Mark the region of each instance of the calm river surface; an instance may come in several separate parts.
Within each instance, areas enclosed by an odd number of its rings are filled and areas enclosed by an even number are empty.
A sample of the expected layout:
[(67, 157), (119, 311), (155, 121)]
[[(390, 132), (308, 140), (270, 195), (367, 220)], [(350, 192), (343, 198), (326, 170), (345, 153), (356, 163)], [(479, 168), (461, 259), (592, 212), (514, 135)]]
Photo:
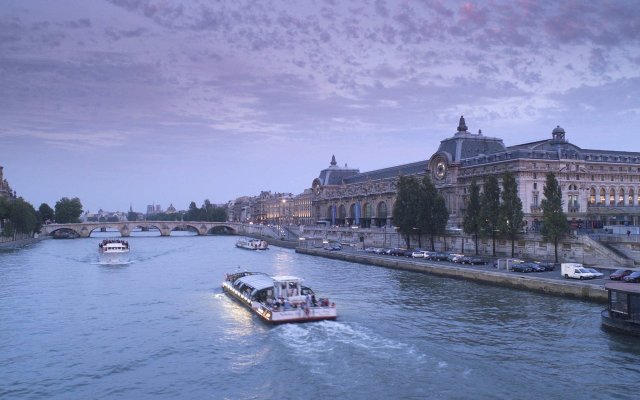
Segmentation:
[[(99, 237), (71, 240), (48, 240), (16, 251), (0, 253), (0, 399), (144, 399), (148, 398), (235, 399), (581, 399), (589, 398), (636, 399), (640, 372), (640, 340), (600, 330), (601, 305), (414, 273), (312, 257), (276, 247), (260, 253), (233, 248), (236, 238), (220, 236), (173, 236), (169, 238), (137, 236), (128, 238), (132, 249), (129, 264), (117, 266), (99, 265), (97, 252)], [(337, 304), (339, 317), (337, 321), (269, 327), (220, 291), (223, 275), (238, 268), (305, 277), (308, 286)]]

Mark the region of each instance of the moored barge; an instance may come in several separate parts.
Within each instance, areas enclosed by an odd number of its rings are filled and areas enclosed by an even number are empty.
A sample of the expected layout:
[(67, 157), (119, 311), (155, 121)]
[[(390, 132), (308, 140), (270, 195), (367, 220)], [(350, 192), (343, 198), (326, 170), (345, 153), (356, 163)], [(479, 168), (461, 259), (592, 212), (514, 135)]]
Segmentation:
[(335, 304), (330, 302), (328, 298), (316, 298), (315, 294), (311, 288), (302, 285), (304, 279), (293, 276), (272, 276), (259, 272), (240, 272), (226, 275), (221, 286), (226, 293), (247, 307), (265, 321), (271, 323), (307, 322), (325, 320), (335, 320), (337, 316)]
[(604, 287), (608, 292), (608, 307), (601, 314), (601, 323), (604, 328), (632, 335), (640, 336), (640, 285), (632, 283), (612, 282), (606, 282)]

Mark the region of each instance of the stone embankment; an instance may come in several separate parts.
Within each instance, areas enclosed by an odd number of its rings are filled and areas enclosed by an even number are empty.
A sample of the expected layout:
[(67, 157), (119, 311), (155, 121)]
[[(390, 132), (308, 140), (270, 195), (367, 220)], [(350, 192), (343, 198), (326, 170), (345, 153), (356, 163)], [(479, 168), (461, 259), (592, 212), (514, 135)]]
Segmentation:
[(0, 250), (10, 250), (27, 246), (48, 238), (47, 236), (41, 236), (35, 237), (0, 242)]
[(399, 257), (382, 257), (365, 253), (344, 251), (327, 251), (323, 249), (297, 247), (296, 252), (303, 254), (318, 256), (352, 262), (397, 269), (427, 273), (446, 277), (471, 280), (484, 283), (568, 297), (606, 303), (608, 299), (606, 290), (602, 286), (581, 281), (569, 281), (561, 279), (554, 279), (541, 277), (529, 274), (525, 276), (521, 274), (511, 273), (504, 271), (491, 271), (484, 269), (414, 261), (410, 259)]

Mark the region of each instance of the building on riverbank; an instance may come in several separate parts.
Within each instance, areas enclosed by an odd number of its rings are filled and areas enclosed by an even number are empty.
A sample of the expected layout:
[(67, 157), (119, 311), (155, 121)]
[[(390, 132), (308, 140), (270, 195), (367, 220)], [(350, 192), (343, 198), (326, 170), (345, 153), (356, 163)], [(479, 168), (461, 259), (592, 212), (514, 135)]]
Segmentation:
[(14, 198), (16, 197), (16, 193), (11, 188), (7, 180), (4, 178), (3, 173), (3, 166), (0, 166), (0, 197), (5, 197)]
[(340, 226), (379, 227), (392, 225), (391, 213), (397, 192), (397, 181), (400, 175), (421, 177), (428, 173), (445, 199), (450, 215), (449, 224), (454, 227), (461, 227), (467, 201), (469, 185), (474, 178), (481, 187), (487, 176), (495, 175), (500, 179), (507, 170), (514, 174), (525, 214), (525, 225), (527, 230), (537, 231), (542, 217), (541, 202), (547, 172), (554, 172), (562, 190), (564, 211), (574, 228), (601, 228), (605, 226), (627, 226), (640, 225), (640, 152), (583, 149), (569, 142), (564, 129), (559, 126), (553, 129), (549, 138), (507, 147), (500, 138), (486, 136), (480, 131), (476, 134), (469, 132), (464, 117), (460, 117), (457, 130), (452, 136), (442, 140), (437, 151), (426, 160), (372, 171), (361, 172), (355, 168), (339, 167), (333, 157), (330, 166), (322, 170), (312, 182), (312, 219)]

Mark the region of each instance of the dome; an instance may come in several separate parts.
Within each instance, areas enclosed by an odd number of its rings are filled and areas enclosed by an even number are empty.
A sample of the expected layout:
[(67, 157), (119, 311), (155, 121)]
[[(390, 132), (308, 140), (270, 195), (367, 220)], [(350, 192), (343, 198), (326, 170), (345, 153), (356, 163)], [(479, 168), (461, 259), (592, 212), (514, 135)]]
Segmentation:
[(552, 132), (552, 137), (554, 142), (565, 142), (565, 130), (558, 125)]

